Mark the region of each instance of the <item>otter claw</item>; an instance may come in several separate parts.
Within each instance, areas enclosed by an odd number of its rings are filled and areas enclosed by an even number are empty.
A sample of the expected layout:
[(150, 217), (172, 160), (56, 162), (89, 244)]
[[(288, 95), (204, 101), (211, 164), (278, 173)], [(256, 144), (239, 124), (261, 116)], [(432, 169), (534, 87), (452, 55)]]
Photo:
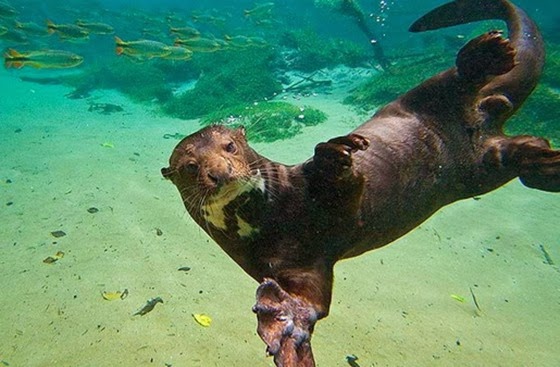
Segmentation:
[(313, 328), (317, 318), (315, 310), (310, 306), (297, 297), (291, 295), (282, 289), (278, 283), (271, 279), (266, 279), (259, 287), (257, 291), (257, 302), (252, 309), (257, 314), (258, 324), (257, 332), (267, 346), (266, 350), (267, 354), (281, 359), (295, 357), (303, 349), (308, 357), (311, 356), (311, 352), (309, 342)]
[(369, 146), (369, 140), (357, 134), (349, 134), (349, 135), (338, 137), (331, 139), (325, 143), (318, 144), (315, 149), (315, 158), (326, 159), (331, 161), (331, 163), (338, 163), (347, 166), (351, 166), (351, 154), (359, 150), (366, 150)]
[(349, 152), (349, 153), (354, 152), (358, 150), (366, 150), (369, 146), (370, 143), (368, 139), (358, 134), (352, 134), (354, 133), (348, 135), (337, 137), (331, 139), (326, 143), (341, 145), (345, 146), (345, 150)]
[(323, 179), (337, 180), (346, 176), (352, 166), (352, 154), (359, 150), (366, 150), (369, 146), (369, 140), (361, 135), (355, 134), (349, 134), (349, 135), (338, 137), (331, 139), (326, 142), (318, 144), (315, 149), (315, 154), (312, 162), (307, 168), (313, 168)]

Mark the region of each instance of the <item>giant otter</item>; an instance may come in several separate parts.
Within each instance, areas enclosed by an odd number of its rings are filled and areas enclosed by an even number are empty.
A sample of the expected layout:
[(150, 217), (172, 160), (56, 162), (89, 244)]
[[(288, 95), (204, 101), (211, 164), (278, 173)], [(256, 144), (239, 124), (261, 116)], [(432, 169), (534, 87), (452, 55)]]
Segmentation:
[(527, 187), (554, 192), (560, 192), (560, 151), (551, 149), (546, 139), (529, 136), (506, 136), (502, 129), (504, 123), (521, 105), (537, 84), (544, 61), (543, 41), (536, 26), (523, 11), (506, 0), (458, 0), (438, 7), (411, 25), (410, 31), (423, 31), (490, 18), (501, 19), (507, 23), (509, 39), (503, 38), (500, 32), (490, 32), (468, 42), (457, 55), (456, 66), (429, 79), (380, 110), (368, 121), (349, 134), (318, 144), (313, 157), (301, 164), (289, 166), (274, 162), (258, 154), (248, 145), (243, 128), (231, 129), (221, 126), (210, 126), (183, 139), (172, 152), (168, 168), (162, 169), (162, 174), (176, 185), (187, 210), (197, 223), (252, 277), (260, 283), (254, 308), (258, 321), (258, 333), (265, 343), (277, 366), (315, 366), (309, 341), (316, 321), (327, 316), (330, 306), (334, 264), (339, 260), (355, 256), (386, 245), (413, 229), (442, 207), (455, 201), (489, 192), (518, 176)]

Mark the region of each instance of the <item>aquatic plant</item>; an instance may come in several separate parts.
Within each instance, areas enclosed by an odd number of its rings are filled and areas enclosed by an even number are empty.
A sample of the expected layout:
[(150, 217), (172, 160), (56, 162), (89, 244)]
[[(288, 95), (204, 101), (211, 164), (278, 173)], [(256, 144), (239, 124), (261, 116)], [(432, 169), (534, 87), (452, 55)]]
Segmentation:
[(545, 84), (540, 84), (522, 107), (508, 122), (505, 127), (508, 134), (515, 135), (526, 134), (540, 136), (548, 138), (555, 147), (560, 147), (560, 123), (558, 120), (558, 112), (560, 109), (560, 92), (554, 90)]
[[(406, 62), (398, 62), (387, 72), (375, 75), (354, 90), (344, 99), (344, 103), (350, 104), (363, 111), (370, 111), (378, 107), (385, 105), (424, 80), (447, 68), (454, 63), (454, 55), (451, 54), (447, 56), (436, 55), (423, 58), (417, 57), (407, 58)], [(554, 57), (555, 51), (549, 49), (548, 56), (541, 83), (523, 106), (508, 122), (505, 127), (507, 133), (513, 135), (526, 134), (546, 137), (550, 139), (555, 146), (560, 146), (560, 130), (557, 119), (557, 112), (560, 108), (560, 92), (554, 89), (560, 87), (560, 63)]]
[(118, 67), (112, 69), (107, 76), (116, 89), (131, 97), (134, 100), (143, 102), (153, 100), (164, 101), (171, 97), (171, 89), (167, 83), (167, 78), (166, 74), (152, 63), (135, 63), (128, 60), (116, 60), (115, 63)]
[(546, 46), (546, 52), (547, 50), (544, 72), (542, 78), (542, 82), (546, 83), (555, 88), (560, 88), (560, 45), (553, 43), (548, 43)]
[(453, 57), (439, 54), (426, 57), (411, 57), (398, 61), (388, 71), (374, 75), (364, 83), (353, 90), (350, 95), (345, 98), (343, 103), (352, 105), (363, 111), (369, 111), (375, 108), (386, 104), (420, 83), (424, 80), (448, 68), (453, 62)]
[(282, 86), (275, 78), (271, 64), (275, 54), (271, 48), (249, 48), (242, 50), (231, 50), (205, 55), (195, 54), (193, 58), (195, 65), (203, 71), (194, 88), (176, 96), (167, 102), (163, 111), (172, 116), (187, 119), (198, 118), (212, 112), (219, 111), (232, 106), (260, 101), (272, 96), (281, 90)]
[(560, 107), (560, 61), (558, 61), (558, 55), (560, 52), (560, 45), (549, 43), (546, 47), (547, 54), (541, 82), (527, 100), (520, 110), (510, 120), (506, 125), (506, 132), (512, 134), (525, 134), (541, 136), (548, 138), (555, 147), (560, 147), (560, 123), (557, 118)]
[(254, 142), (270, 142), (290, 138), (300, 133), (303, 127), (317, 125), (325, 121), (327, 117), (325, 113), (317, 109), (307, 106), (300, 107), (286, 102), (281, 102), (274, 101), (270, 102), (263, 102), (250, 105), (239, 105), (224, 109), (207, 115), (200, 121), (204, 125), (208, 125), (218, 123), (236, 127), (242, 125), (246, 127), (248, 139)]
[(336, 11), (348, 16), (353, 17), (361, 16), (364, 13), (357, 1), (351, 0), (314, 0), (314, 4), (317, 6)]
[(84, 69), (81, 74), (73, 75), (66, 77), (62, 82), (67, 85), (71, 86), (85, 93), (95, 89), (114, 89), (119, 91), (128, 96), (133, 100), (139, 102), (145, 102), (155, 100), (160, 101), (164, 101), (170, 98), (172, 93), (169, 83), (169, 75), (158, 67), (155, 62), (136, 63), (126, 59), (116, 59), (101, 64), (94, 64)]
[(291, 49), (295, 50), (290, 56), (288, 62), (290, 68), (309, 72), (327, 67), (331, 67), (342, 64), (352, 67), (363, 65), (368, 61), (368, 53), (366, 49), (358, 44), (347, 40), (337, 39), (326, 39), (319, 36), (313, 29), (296, 29), (285, 32), (282, 36), (281, 44)]
[(357, 0), (315, 0), (315, 5), (318, 6), (328, 8), (338, 12), (353, 19), (356, 26), (365, 36), (374, 52), (374, 58), (379, 64), (384, 70), (389, 67), (390, 63), (386, 56), (377, 36), (374, 32), (368, 25), (364, 11), (361, 8)]

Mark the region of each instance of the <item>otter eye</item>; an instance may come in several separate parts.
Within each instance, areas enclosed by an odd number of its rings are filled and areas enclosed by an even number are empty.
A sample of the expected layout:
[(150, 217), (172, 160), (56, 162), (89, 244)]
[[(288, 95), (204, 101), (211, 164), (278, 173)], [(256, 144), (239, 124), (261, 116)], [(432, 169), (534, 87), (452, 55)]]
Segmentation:
[(198, 170), (198, 166), (197, 164), (193, 162), (188, 162), (184, 167), (185, 171), (188, 173), (196, 173)]
[(227, 144), (225, 148), (226, 152), (231, 153), (233, 153), (232, 154), (236, 152), (236, 147), (234, 142), (229, 142), (231, 143)]

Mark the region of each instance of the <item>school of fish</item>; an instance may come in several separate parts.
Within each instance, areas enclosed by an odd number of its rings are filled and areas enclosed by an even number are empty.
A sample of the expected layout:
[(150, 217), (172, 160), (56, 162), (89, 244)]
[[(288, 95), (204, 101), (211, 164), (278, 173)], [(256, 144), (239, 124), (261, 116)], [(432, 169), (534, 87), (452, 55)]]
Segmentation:
[[(39, 69), (57, 69), (74, 68), (84, 63), (85, 57), (73, 51), (78, 47), (89, 42), (94, 37), (98, 39), (113, 39), (115, 54), (127, 57), (136, 62), (141, 62), (152, 59), (159, 59), (175, 61), (189, 61), (195, 53), (208, 53), (231, 49), (240, 49), (250, 47), (263, 47), (267, 45), (265, 39), (259, 36), (234, 35), (225, 32), (219, 37), (204, 29), (204, 25), (223, 26), (225, 18), (214, 12), (192, 12), (187, 18), (184, 14), (171, 13), (163, 17), (151, 16), (145, 13), (127, 14), (111, 14), (122, 22), (123, 26), (104, 23), (79, 17), (72, 22), (58, 22), (53, 19), (44, 19), (44, 23), (31, 19), (26, 19), (27, 14), (19, 11), (17, 7), (5, 1), (0, 1), (0, 44), (4, 44), (4, 67), (17, 69), (28, 67)], [(258, 3), (253, 8), (240, 11), (239, 17), (257, 25), (264, 25), (271, 20), (274, 6), (274, 2)], [(141, 36), (134, 38), (118, 36), (117, 32), (128, 34), (132, 33), (129, 25), (129, 17), (137, 17), (138, 23), (147, 26), (136, 30)], [(76, 12), (73, 8), (61, 8), (71, 14)]]

